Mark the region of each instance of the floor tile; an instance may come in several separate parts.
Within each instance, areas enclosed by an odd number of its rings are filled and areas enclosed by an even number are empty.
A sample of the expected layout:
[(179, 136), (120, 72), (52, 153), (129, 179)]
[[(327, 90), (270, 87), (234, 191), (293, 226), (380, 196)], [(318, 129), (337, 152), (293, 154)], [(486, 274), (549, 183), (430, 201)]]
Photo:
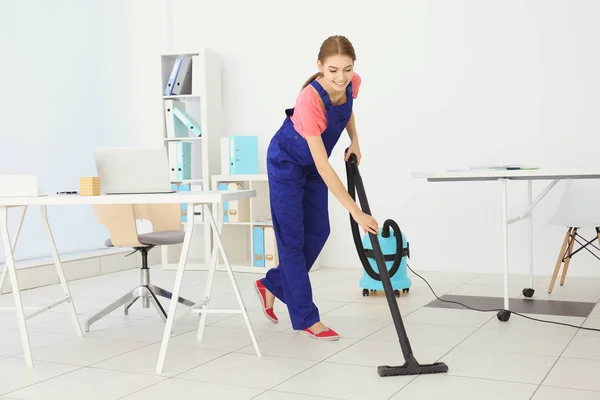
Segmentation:
[(136, 374), (89, 368), (83, 368), (8, 394), (6, 396), (27, 400), (31, 399), (58, 400), (70, 399), (105, 400), (117, 399), (157, 383), (164, 379), (163, 377)]
[(136, 349), (145, 346), (144, 343), (128, 341), (99, 338), (85, 336), (81, 338), (76, 338), (35, 350), (32, 352), (34, 360), (68, 364), (72, 365), (87, 366)]
[[(244, 348), (246, 346), (251, 347), (254, 354), (254, 347), (253, 347), (249, 331), (246, 329), (222, 328), (208, 325), (205, 329), (202, 341), (197, 340), (198, 333), (197, 329), (171, 338), (169, 342), (169, 347), (174, 346), (206, 349), (229, 352)], [(275, 334), (274, 332), (266, 332), (253, 329), (255, 336), (262, 348), (261, 340)]]
[(509, 353), (470, 349), (459, 348), (451, 351), (444, 356), (444, 361), (449, 367), (448, 375), (507, 381), (521, 383), (540, 384), (552, 367), (556, 361), (558, 357), (517, 353)]
[(8, 393), (37, 383), (72, 371), (81, 367), (62, 364), (48, 363), (36, 360), (34, 360), (34, 368), (27, 368), (22, 359), (10, 358), (0, 359), (0, 395)]
[(223, 385), (212, 383), (187, 380), (172, 378), (123, 398), (122, 400), (163, 400), (167, 399), (188, 400), (209, 399), (251, 400), (264, 391), (261, 389), (257, 389)]
[[(504, 287), (502, 283), (492, 285), (474, 284), (468, 283), (455, 288), (447, 294), (455, 295), (472, 296), (500, 297), (504, 297)], [(509, 298), (517, 298), (522, 295), (522, 288), (515, 285), (509, 286)]]
[(321, 397), (305, 395), (289, 393), (282, 392), (276, 391), (271, 390), (263, 393), (252, 400), (329, 400), (330, 398)]
[(316, 363), (312, 361), (266, 356), (259, 358), (251, 354), (232, 353), (180, 374), (176, 378), (195, 380), (261, 389), (269, 389), (302, 372)]
[[(303, 336), (295, 332), (283, 332), (267, 338), (259, 342), (260, 349), (262, 354), (275, 357), (284, 357), (297, 359), (318, 361), (323, 360), (351, 345), (358, 341), (355, 339), (342, 337), (336, 341), (320, 341), (309, 337)], [(237, 351), (240, 353), (253, 354), (254, 350), (252, 346), (248, 346)]]
[[(12, 330), (14, 331), (5, 332), (0, 334), (0, 356), (17, 356), (23, 354), (23, 348), (20, 331), (18, 330)], [(43, 348), (47, 346), (66, 341), (73, 337), (72, 335), (41, 332), (33, 331), (28, 331), (29, 344), (32, 351)]]
[(467, 338), (459, 344), (458, 348), (464, 348), (502, 352), (532, 354), (539, 355), (560, 356), (562, 352), (573, 338), (575, 332), (567, 333), (553, 333), (547, 332), (542, 335), (538, 332), (532, 331), (506, 330), (504, 331), (488, 329), (480, 329)]
[[(321, 313), (321, 319), (324, 324), (328, 325), (327, 316), (366, 319), (371, 319), (392, 322), (392, 318), (389, 309), (380, 305), (360, 303), (348, 303), (334, 310), (325, 313)], [(412, 311), (412, 307), (399, 307), (401, 313), (406, 314), (410, 311)]]
[[(586, 319), (582, 317), (576, 317), (549, 315), (531, 314), (527, 313), (522, 315), (535, 319), (526, 318), (522, 316), (513, 314), (509, 321), (503, 322), (494, 317), (480, 329), (493, 329), (501, 332), (515, 330), (550, 333), (569, 333), (574, 334), (577, 330), (577, 328), (560, 324), (564, 324), (575, 325), (576, 327), (581, 326)], [(551, 321), (549, 322), (541, 322), (543, 321)]]
[[(453, 347), (457, 345), (479, 328), (471, 326), (456, 326), (414, 322), (404, 324), (405, 329), (411, 344), (420, 344), (440, 346)], [(395, 325), (392, 323), (370, 336), (366, 339), (378, 341), (385, 341), (398, 343), (399, 339), (396, 330)]]
[(598, 378), (598, 371), (600, 371), (600, 361), (596, 360), (586, 360), (561, 357), (552, 369), (544, 381), (542, 385), (563, 387), (577, 389), (582, 389), (596, 391), (600, 391), (600, 381)]
[[(291, 329), (292, 325), (288, 318), (280, 318), (279, 323), (274, 323), (267, 319), (262, 310), (254, 310), (249, 312), (248, 312), (250, 321), (253, 329), (270, 332), (280, 332), (286, 330)], [(241, 315), (238, 315), (210, 324), (215, 327), (227, 328), (246, 329), (246, 323), (244, 317)]]
[[(582, 323), (582, 327), (588, 328), (590, 329), (583, 329), (578, 332), (578, 334), (586, 336), (593, 336), (600, 337), (600, 318), (587, 318), (583, 324)], [(590, 330), (592, 329), (597, 329), (595, 330)]]
[(273, 390), (348, 400), (379, 400), (388, 399), (411, 381), (414, 377), (405, 376), (381, 378), (372, 367), (355, 366), (322, 362), (304, 372), (273, 388)]
[(562, 355), (562, 356), (568, 358), (576, 358), (594, 360), (600, 360), (600, 334), (596, 335), (586, 335), (581, 333), (582, 331), (578, 332), (568, 346)]
[[(590, 314), (596, 302), (566, 301), (536, 299), (516, 298), (509, 298), (510, 310), (523, 314), (559, 315), (563, 316), (586, 317)], [(435, 300), (425, 306), (452, 309), (465, 309), (459, 303), (475, 309), (484, 310), (496, 310), (504, 308), (504, 300), (502, 297), (480, 296), (466, 296), (450, 294), (441, 297), (441, 300)]]
[[(382, 365), (402, 365), (404, 362), (403, 352), (399, 343), (375, 341), (365, 339), (346, 348), (326, 359), (327, 362), (345, 364), (375, 367)], [(411, 344), (414, 356), (418, 362), (423, 364), (436, 362), (438, 360), (452, 349), (451, 347), (434, 346), (417, 344)]]
[[(156, 343), (123, 354), (91, 365), (91, 367), (111, 370), (154, 375), (160, 349), (161, 343)], [(173, 376), (181, 373), (215, 359), (223, 356), (228, 353), (219, 351), (203, 349), (198, 349), (173, 346), (169, 346), (165, 360), (162, 376)]]
[(394, 396), (389, 400), (400, 400), (409, 398), (420, 399), (434, 399), (436, 398), (448, 400), (477, 400), (483, 397), (487, 400), (529, 400), (536, 389), (538, 385), (509, 382), (505, 382), (475, 378), (470, 378), (439, 374), (433, 375), (424, 375), (420, 376), (408, 384)]
[(462, 326), (475, 327), (477, 328), (488, 322), (492, 318), (496, 318), (495, 313), (485, 313), (461, 309), (451, 309), (441, 308), (423, 307), (411, 313), (403, 318), (405, 323), (421, 323)]
[(541, 386), (536, 392), (532, 399), (533, 400), (563, 400), (567, 399), (572, 398), (579, 400), (600, 400), (600, 392), (588, 391), (555, 387)]
[[(154, 319), (150, 320), (144, 319), (131, 322), (127, 324), (105, 329), (90, 332), (88, 336), (110, 339), (132, 341), (147, 343), (154, 343), (162, 340), (165, 327), (165, 323), (160, 319)], [(172, 335), (177, 335), (193, 331), (197, 331), (197, 326), (187, 325), (175, 322), (172, 329)]]

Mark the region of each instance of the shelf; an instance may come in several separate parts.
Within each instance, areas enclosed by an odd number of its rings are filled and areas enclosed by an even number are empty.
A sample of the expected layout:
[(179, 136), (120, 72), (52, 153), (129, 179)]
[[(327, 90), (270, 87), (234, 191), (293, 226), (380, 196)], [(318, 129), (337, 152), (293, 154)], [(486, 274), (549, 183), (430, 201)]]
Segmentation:
[(171, 183), (186, 184), (199, 184), (203, 183), (203, 180), (201, 179), (192, 179), (190, 180), (175, 180), (171, 181)]
[(163, 96), (163, 99), (167, 100), (172, 99), (187, 99), (198, 98), (202, 97), (200, 95), (188, 94), (184, 94), (182, 95), (173, 95)]
[(199, 141), (203, 139), (202, 137), (193, 137), (189, 136), (191, 137), (170, 137), (164, 138), (164, 141), (167, 142), (186, 141)]
[(261, 181), (268, 181), (268, 174), (239, 174), (237, 175), (212, 175), (213, 182), (240, 182)]

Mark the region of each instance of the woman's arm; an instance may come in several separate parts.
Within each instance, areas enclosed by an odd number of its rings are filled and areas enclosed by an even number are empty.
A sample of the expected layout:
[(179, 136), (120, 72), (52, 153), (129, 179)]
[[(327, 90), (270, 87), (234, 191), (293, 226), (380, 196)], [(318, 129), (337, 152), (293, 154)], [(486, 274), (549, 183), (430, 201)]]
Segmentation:
[(329, 189), (340, 202), (349, 212), (358, 224), (360, 224), (365, 230), (375, 234), (378, 232), (378, 225), (375, 219), (362, 211), (356, 202), (352, 198), (334, 170), (331, 166), (328, 159), (326, 150), (322, 139), (320, 135), (306, 137), (314, 161), (318, 171)]
[(356, 129), (356, 125), (355, 121), (354, 112), (352, 112), (349, 122), (347, 124), (346, 129), (351, 142), (355, 142), (358, 143), (358, 138)]

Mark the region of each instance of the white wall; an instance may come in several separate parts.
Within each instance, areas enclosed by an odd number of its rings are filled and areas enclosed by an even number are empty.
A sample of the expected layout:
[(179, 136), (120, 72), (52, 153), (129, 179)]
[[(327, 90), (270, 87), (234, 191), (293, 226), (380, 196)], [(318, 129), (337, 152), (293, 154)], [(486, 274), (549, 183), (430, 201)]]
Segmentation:
[[(158, 48), (164, 44), (164, 9), (149, 6), (145, 1), (98, 1), (58, 0), (50, 2), (42, 0), (9, 0), (0, 2), (0, 23), (2, 42), (3, 93), (0, 102), (0, 174), (37, 174), (41, 190), (51, 193), (61, 190), (78, 190), (79, 177), (96, 175), (92, 149), (103, 146), (161, 145), (160, 98), (153, 95), (160, 84)], [(90, 248), (101, 248), (108, 232), (95, 221), (91, 207), (51, 207), (49, 213), (59, 251), (65, 252)], [(39, 210), (31, 209), (24, 225), (21, 242), (16, 251), (18, 259), (49, 254), (48, 244), (41, 228)], [(10, 214), (12, 228), (16, 226), (17, 211)], [(158, 79), (153, 87), (152, 78)]]
[[(501, 272), (500, 202), (497, 184), (430, 184), (410, 178), (412, 172), (483, 164), (518, 163), (542, 166), (594, 165), (599, 141), (597, 112), (600, 100), (600, 57), (596, 51), (600, 28), (595, 19), (600, 9), (598, 1), (509, 1), (499, 2), (475, 0), (435, 1), (364, 1), (324, 2), (315, 0), (286, 3), (287, 12), (280, 1), (271, 0), (258, 2), (174, 0), (174, 43), (178, 49), (208, 46), (224, 56), (225, 135), (259, 135), (264, 169), (264, 152), (270, 139), (284, 118), (284, 109), (291, 106), (303, 81), (315, 71), (315, 60), (320, 43), (330, 34), (345, 34), (354, 44), (358, 57), (356, 68), (364, 80), (355, 109), (364, 158), (361, 168), (372, 208), (381, 224), (387, 217), (397, 220), (411, 242), (413, 268)], [(550, 274), (565, 232), (546, 223), (559, 195), (559, 190), (552, 192), (535, 212), (535, 258), (538, 273)], [(325, 265), (359, 267), (357, 255), (347, 249), (353, 245), (346, 211), (331, 197), (332, 236), (322, 257)], [(525, 225), (511, 227), (510, 255), (513, 271), (526, 271)], [(571, 265), (570, 274), (600, 275), (599, 262), (587, 254), (581, 254)], [(526, 200), (525, 184), (510, 185), (510, 210), (517, 213), (519, 202)], [(345, 183), (342, 153), (349, 141), (343, 140), (330, 160)], [(533, 189), (537, 194), (545, 184), (536, 182)]]

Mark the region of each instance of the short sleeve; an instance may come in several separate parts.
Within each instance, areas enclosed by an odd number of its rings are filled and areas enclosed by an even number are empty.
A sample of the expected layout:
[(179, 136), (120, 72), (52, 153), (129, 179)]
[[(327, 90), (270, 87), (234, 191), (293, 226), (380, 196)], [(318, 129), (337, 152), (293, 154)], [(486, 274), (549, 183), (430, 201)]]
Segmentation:
[(313, 88), (309, 85), (301, 91), (297, 98), (293, 115), (291, 119), (294, 125), (295, 130), (304, 137), (309, 136), (317, 136), (322, 134), (325, 130), (327, 126), (327, 119), (324, 107), (319, 96)]
[(352, 84), (353, 98), (356, 99), (358, 95), (359, 89), (362, 81), (360, 76), (356, 73), (354, 73), (352, 80)]

